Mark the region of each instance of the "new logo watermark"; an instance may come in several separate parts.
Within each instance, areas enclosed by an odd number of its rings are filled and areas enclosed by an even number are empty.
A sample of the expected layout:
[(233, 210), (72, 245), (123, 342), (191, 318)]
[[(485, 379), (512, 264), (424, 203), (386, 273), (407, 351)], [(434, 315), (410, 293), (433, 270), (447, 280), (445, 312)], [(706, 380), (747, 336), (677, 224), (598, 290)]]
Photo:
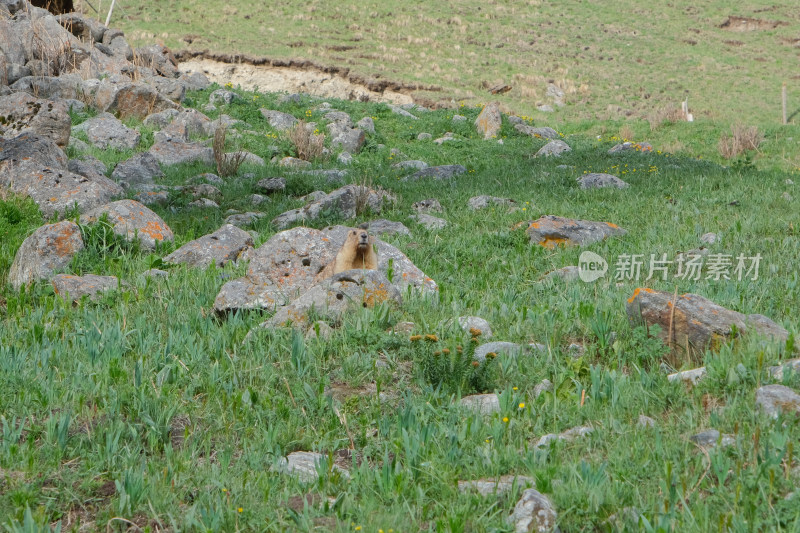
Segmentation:
[[(667, 259), (667, 253), (661, 254), (649, 254), (649, 260), (645, 254), (619, 254), (614, 265), (614, 280), (619, 281), (629, 280), (674, 279), (698, 281), (702, 279), (715, 281), (726, 280), (757, 280), (762, 257), (760, 253), (753, 256), (725, 254), (679, 254), (673, 259)], [(609, 269), (609, 263), (601, 256), (591, 251), (583, 251), (579, 259), (579, 276), (582, 281), (590, 283), (605, 276)]]
[(585, 251), (580, 254), (578, 269), (579, 267), (579, 276), (582, 281), (590, 283), (604, 276), (608, 270), (608, 263), (602, 256), (590, 251)]

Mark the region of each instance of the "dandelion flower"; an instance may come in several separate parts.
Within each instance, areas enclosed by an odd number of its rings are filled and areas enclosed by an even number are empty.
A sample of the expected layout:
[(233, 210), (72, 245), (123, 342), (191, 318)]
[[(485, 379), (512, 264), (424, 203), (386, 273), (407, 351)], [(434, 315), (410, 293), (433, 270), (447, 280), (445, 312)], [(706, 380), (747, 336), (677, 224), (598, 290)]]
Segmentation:
[(507, 417), (505, 417), (501, 420), (505, 423), (508, 423), (509, 422), (509, 418)]
[(519, 403), (519, 409), (524, 409), (526, 404), (524, 402), (520, 402), (522, 403)]
[(243, 512), (243, 508), (242, 507), (238, 507), (237, 510), (238, 513), (242, 513)]

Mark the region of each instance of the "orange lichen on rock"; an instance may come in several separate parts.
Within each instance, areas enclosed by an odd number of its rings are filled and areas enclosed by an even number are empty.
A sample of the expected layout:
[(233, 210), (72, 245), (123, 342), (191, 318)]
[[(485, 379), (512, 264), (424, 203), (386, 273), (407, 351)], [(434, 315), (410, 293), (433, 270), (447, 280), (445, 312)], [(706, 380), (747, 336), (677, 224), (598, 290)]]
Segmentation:
[(568, 239), (564, 238), (551, 237), (547, 237), (539, 242), (540, 245), (546, 248), (551, 249), (555, 249), (557, 246), (562, 245), (566, 246), (572, 242)]
[(146, 226), (139, 231), (149, 236), (155, 240), (163, 241), (164, 237), (163, 232), (165, 231), (165, 227), (161, 224), (155, 221), (151, 221), (146, 224)]
[(633, 303), (633, 302), (642, 291), (650, 293), (653, 293), (657, 291), (652, 290), (654, 289), (644, 287), (640, 287), (635, 289), (632, 295), (628, 300), (628, 303)]

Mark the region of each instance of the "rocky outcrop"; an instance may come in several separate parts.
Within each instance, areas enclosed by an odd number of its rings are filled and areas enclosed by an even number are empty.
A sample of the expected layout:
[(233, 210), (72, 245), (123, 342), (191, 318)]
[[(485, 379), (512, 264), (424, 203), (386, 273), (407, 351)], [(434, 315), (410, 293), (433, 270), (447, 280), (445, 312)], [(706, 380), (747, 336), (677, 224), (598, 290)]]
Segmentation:
[(61, 150), (51, 140), (31, 134), (23, 134), (9, 142), (0, 144), (0, 189), (5, 189), (18, 194), (31, 197), (37, 204), (45, 217), (50, 218), (57, 214), (62, 218), (69, 211), (77, 207), (79, 212), (84, 212), (94, 207), (108, 203), (112, 198), (122, 194), (121, 187), (109, 179), (99, 175), (90, 178), (66, 170), (66, 158)]
[(755, 314), (746, 315), (723, 307), (699, 295), (691, 294), (676, 295), (647, 288), (637, 288), (627, 302), (626, 309), (628, 317), (632, 324), (639, 324), (643, 322), (649, 326), (656, 324), (660, 326), (659, 337), (667, 344), (675, 348), (679, 348), (691, 354), (701, 354), (707, 349), (715, 349), (741, 335), (748, 334), (760, 335), (784, 343), (788, 337), (788, 331), (763, 315)]
[[(334, 259), (351, 228), (340, 226), (334, 226), (321, 231), (312, 228), (298, 227), (278, 233), (257, 249), (251, 256), (248, 271), (245, 277), (226, 283), (222, 288), (215, 301), (214, 308), (220, 314), (243, 309), (259, 309), (274, 311), (300, 296), (318, 282), (318, 275)], [(418, 268), (397, 248), (376, 238), (375, 242), (378, 249), (378, 268), (402, 294), (410, 287), (426, 293), (436, 293), (438, 286)]]

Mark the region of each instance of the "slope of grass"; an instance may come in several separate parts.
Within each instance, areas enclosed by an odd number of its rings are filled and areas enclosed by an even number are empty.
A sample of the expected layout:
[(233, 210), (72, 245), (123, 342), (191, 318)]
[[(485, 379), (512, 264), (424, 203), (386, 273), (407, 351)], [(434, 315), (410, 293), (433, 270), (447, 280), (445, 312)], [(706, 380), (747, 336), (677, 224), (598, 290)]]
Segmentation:
[[(355, 120), (372, 115), (377, 130), (349, 169), (347, 181), (383, 187), (398, 197), (380, 216), (408, 223), (414, 236), (386, 237), (440, 285), (438, 299), (407, 295), (402, 309), (364, 310), (349, 317), (329, 341), (307, 340), (287, 330), (266, 331), (244, 338), (265, 316), (244, 312), (219, 321), (210, 309), (222, 284), (245, 273), (245, 265), (199, 270), (172, 268), (168, 280), (145, 280), (138, 275), (158, 261), (140, 250), (96, 246), (78, 262), (81, 270), (119, 275), (137, 290), (74, 306), (60, 301), (44, 283), (22, 292), (2, 288), (0, 314), (0, 518), (11, 532), (61, 522), (64, 529), (223, 531), (512, 531), (505, 521), (520, 493), (486, 498), (457, 492), (456, 481), (508, 474), (528, 475), (555, 502), (562, 532), (613, 529), (608, 520), (633, 508), (642, 518), (626, 525), (646, 531), (709, 531), (796, 530), (800, 522), (797, 418), (764, 418), (754, 407), (754, 389), (768, 381), (766, 367), (790, 356), (790, 348), (747, 339), (693, 361), (672, 361), (661, 344), (629, 324), (623, 306), (637, 286), (697, 293), (744, 313), (762, 313), (797, 333), (798, 272), (797, 195), (783, 171), (735, 167), (657, 152), (608, 155), (613, 139), (561, 132), (574, 150), (554, 160), (531, 157), (546, 141), (521, 135), (505, 122), (499, 140), (482, 141), (471, 125), (480, 110), (464, 106), (467, 122), (454, 123), (449, 109), (422, 113), (418, 122), (397, 116), (384, 105), (331, 101)], [(604, 278), (592, 284), (543, 279), (548, 271), (577, 263), (581, 248), (546, 249), (530, 244), (518, 224), (548, 214), (613, 222), (628, 230), (628, 235), (586, 247), (614, 264), (622, 254), (673, 255), (699, 246), (699, 236), (712, 230), (722, 236), (713, 253), (762, 257), (758, 279), (640, 280)], [(220, 227), (227, 208), (245, 210), (258, 178), (286, 176), (288, 190), (260, 208), (267, 216), (253, 226), (260, 244), (276, 233), (267, 221), (298, 204), (296, 197), (316, 189), (332, 189), (324, 180), (268, 164), (226, 180), (220, 210), (191, 209), (181, 194), (157, 211), (177, 233), (175, 247)], [(501, 356), (481, 368), (481, 379), (457, 380), (436, 358), (470, 344), (469, 336), (445, 324), (461, 315), (478, 315), (491, 322), (495, 340), (546, 343), (547, 353), (513, 359)], [(291, 155), (291, 147), (267, 125), (257, 108), (273, 107), (322, 124), (317, 100), (276, 106), (277, 95), (240, 92), (244, 99), (217, 111), (248, 122), (232, 145), (266, 157)], [(285, 455), (295, 450), (320, 450), (333, 460), (350, 447), (364, 459), (347, 480), (323, 464), (320, 481), (307, 485), (271, 469)], [(403, 181), (390, 148), (432, 164), (463, 164), (469, 172), (446, 182)], [(413, 202), (432, 197), (441, 200), (449, 226), (433, 233), (408, 221)], [(460, 395), (485, 391), (501, 393), (502, 412), (484, 418), (453, 405)], [(579, 190), (575, 179), (592, 170), (614, 173), (632, 184), (627, 190)], [(683, 367), (706, 364), (710, 376), (693, 388), (667, 381), (662, 362)], [(702, 452), (688, 437), (711, 427), (734, 436), (733, 446)], [(539, 437), (589, 423), (595, 430), (589, 437), (536, 449)], [(512, 198), (520, 208), (468, 209), (466, 200), (480, 193)], [(165, 184), (179, 184), (210, 167), (190, 165), (166, 169)], [(386, 330), (397, 321), (414, 321), (414, 334), (436, 334), (436, 341), (414, 341)], [(0, 252), (0, 280), (18, 245), (4, 240)], [(423, 131), (437, 137), (452, 130), (457, 140), (440, 146), (416, 138)], [(355, 220), (328, 218), (312, 225), (354, 224), (374, 218), (364, 212)], [(129, 157), (130, 152), (94, 151), (107, 164)], [(554, 383), (553, 391), (535, 397), (533, 388), (544, 378)], [(41, 221), (27, 216), (14, 234), (31, 232)], [(190, 104), (201, 109), (211, 90), (190, 95)], [(640, 413), (656, 419), (652, 430), (637, 425)], [(800, 389), (800, 377), (786, 374), (785, 384)], [(576, 358), (569, 344), (582, 343), (587, 351)]]
[[(315, 0), (300, 4), (231, 2), (186, 0), (169, 7), (153, 0), (144, 0), (118, 10), (114, 20), (135, 44), (150, 44), (154, 38), (173, 48), (247, 54), (278, 59), (298, 59), (343, 67), (365, 76), (442, 87), (442, 92), (418, 92), (416, 96), (443, 103), (464, 102), (471, 106), (496, 98), (513, 111), (558, 128), (582, 120), (622, 120), (633, 118), (657, 123), (686, 99), (697, 121), (715, 126), (715, 134), (698, 143), (693, 138), (708, 127), (687, 126), (670, 146), (682, 145), (695, 155), (713, 155), (719, 135), (738, 123), (757, 126), (779, 144), (762, 148), (773, 165), (784, 160), (783, 169), (800, 167), (797, 135), (780, 133), (782, 83), (788, 83), (790, 115), (800, 109), (800, 81), (796, 74), (800, 17), (792, 2), (753, 1), (735, 4), (720, 1), (697, 3), (678, 1), (651, 7), (629, 0), (618, 2), (440, 2), (389, 2), (366, 4)], [(537, 111), (539, 104), (553, 104), (546, 91), (551, 82), (565, 92), (565, 105), (551, 114)], [(505, 95), (491, 96), (486, 90), (499, 82), (513, 86)], [(751, 23), (724, 25), (730, 16), (752, 19)], [(655, 136), (661, 146), (668, 141)]]

